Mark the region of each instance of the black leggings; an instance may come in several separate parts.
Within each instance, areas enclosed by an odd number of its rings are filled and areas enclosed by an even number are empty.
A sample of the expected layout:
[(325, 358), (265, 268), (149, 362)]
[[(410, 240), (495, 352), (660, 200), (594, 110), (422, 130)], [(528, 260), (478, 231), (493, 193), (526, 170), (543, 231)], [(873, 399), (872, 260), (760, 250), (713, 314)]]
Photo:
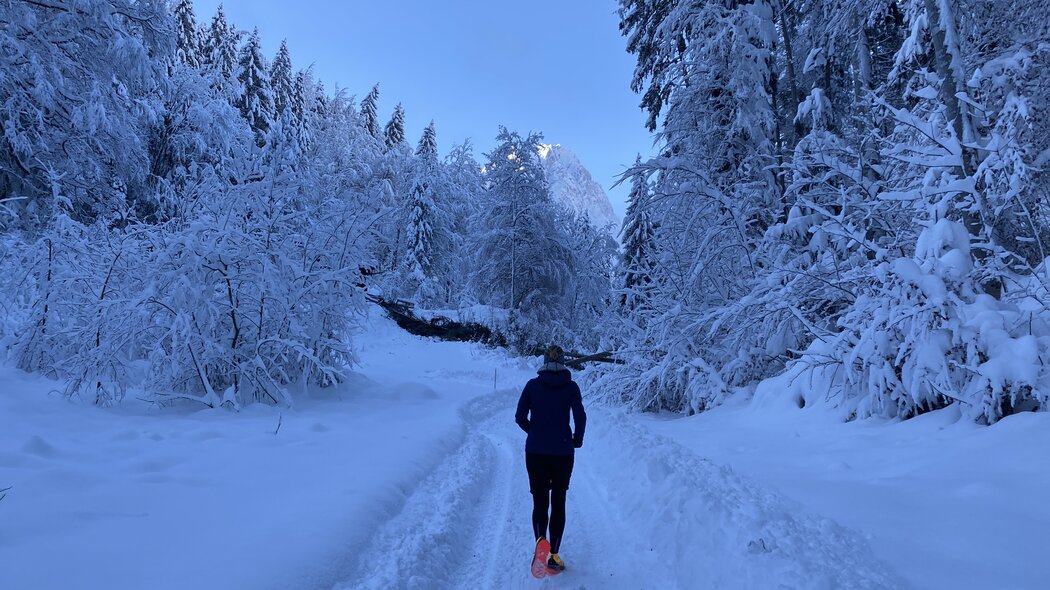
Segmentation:
[(546, 534), (548, 527), (548, 507), (550, 508), (549, 527), (550, 534), (549, 538), (552, 553), (558, 553), (566, 522), (565, 506), (567, 490), (553, 490), (549, 492), (533, 493), (534, 506), (532, 519), (534, 530), (534, 536), (538, 538)]
[[(558, 553), (566, 522), (566, 497), (574, 461), (572, 455), (543, 455), (526, 453), (526, 465), (529, 476), (530, 488), (534, 503), (532, 519), (535, 538), (547, 537), (551, 543), (551, 553)], [(550, 534), (547, 536), (548, 526)]]

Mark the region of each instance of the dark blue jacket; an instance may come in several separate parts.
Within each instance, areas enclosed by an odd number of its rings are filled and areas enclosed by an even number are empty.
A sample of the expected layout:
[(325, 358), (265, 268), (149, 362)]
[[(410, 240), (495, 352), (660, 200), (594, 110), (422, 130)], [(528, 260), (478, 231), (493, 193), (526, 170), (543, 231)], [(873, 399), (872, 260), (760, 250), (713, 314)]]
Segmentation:
[[(556, 371), (540, 370), (537, 377), (530, 380), (526, 385), (519, 400), (515, 416), (516, 423), (527, 433), (526, 453), (558, 455), (574, 455), (574, 449), (582, 446), (586, 420), (580, 389), (571, 378), (568, 369)], [(569, 421), (570, 409), (575, 423), (575, 436), (570, 428)]]

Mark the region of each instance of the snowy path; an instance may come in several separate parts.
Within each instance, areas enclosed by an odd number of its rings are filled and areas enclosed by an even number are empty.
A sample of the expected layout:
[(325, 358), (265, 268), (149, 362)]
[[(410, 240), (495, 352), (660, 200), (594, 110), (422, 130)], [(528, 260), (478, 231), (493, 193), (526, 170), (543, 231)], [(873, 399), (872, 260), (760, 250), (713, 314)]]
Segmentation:
[(400, 514), (382, 525), (354, 570), (357, 576), (336, 587), (340, 590), (372, 589), (487, 588), (656, 589), (679, 588), (903, 588), (907, 585), (874, 559), (860, 537), (830, 521), (805, 514), (799, 506), (742, 481), (728, 469), (717, 467), (670, 441), (657, 437), (620, 414), (591, 407), (586, 447), (578, 453), (568, 501), (567, 530), (562, 550), (569, 569), (560, 576), (537, 582), (529, 575), (531, 505), (522, 455), (523, 436), (511, 419), (516, 393), (505, 391), (477, 398), (460, 411), (468, 430), (466, 441), (412, 492)]

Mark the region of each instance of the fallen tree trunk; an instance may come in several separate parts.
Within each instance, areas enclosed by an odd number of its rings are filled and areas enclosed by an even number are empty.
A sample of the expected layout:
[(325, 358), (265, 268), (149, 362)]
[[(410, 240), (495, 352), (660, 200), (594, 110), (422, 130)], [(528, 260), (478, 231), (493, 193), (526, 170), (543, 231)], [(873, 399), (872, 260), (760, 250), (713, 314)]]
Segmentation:
[(507, 346), (506, 340), (503, 335), (493, 331), (483, 324), (464, 322), (457, 322), (441, 316), (437, 316), (428, 320), (420, 318), (413, 312), (413, 303), (397, 300), (389, 301), (375, 295), (366, 295), (366, 299), (382, 307), (398, 326), (412, 334), (425, 337), (434, 337), (445, 340), (456, 341), (481, 342), (497, 346)]
[[(366, 294), (366, 299), (382, 307), (393, 320), (403, 329), (415, 335), (427, 337), (434, 337), (444, 340), (481, 342), (506, 348), (509, 344), (503, 335), (482, 324), (454, 321), (448, 318), (439, 316), (426, 320), (418, 317), (413, 310), (414, 305), (410, 302), (399, 300), (387, 300), (374, 295)], [(577, 370), (582, 370), (586, 362), (597, 362), (623, 365), (625, 361), (613, 357), (612, 350), (593, 354), (583, 354), (566, 351), (564, 365)], [(537, 356), (543, 356), (545, 347), (533, 346), (525, 350), (526, 354)]]
[(581, 370), (584, 362), (599, 362), (615, 364), (625, 364), (625, 360), (614, 358), (612, 350), (588, 355), (582, 355), (578, 353), (568, 352), (564, 353), (568, 357), (564, 363), (567, 366)]

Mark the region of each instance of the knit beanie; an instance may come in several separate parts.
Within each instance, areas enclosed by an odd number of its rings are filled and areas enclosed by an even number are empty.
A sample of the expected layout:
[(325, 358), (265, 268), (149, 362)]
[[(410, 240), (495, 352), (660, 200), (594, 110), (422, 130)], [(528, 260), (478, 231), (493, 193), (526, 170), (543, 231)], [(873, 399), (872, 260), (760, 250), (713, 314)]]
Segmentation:
[(550, 345), (544, 353), (544, 364), (556, 363), (560, 364), (564, 362), (564, 353), (562, 348), (556, 345)]

